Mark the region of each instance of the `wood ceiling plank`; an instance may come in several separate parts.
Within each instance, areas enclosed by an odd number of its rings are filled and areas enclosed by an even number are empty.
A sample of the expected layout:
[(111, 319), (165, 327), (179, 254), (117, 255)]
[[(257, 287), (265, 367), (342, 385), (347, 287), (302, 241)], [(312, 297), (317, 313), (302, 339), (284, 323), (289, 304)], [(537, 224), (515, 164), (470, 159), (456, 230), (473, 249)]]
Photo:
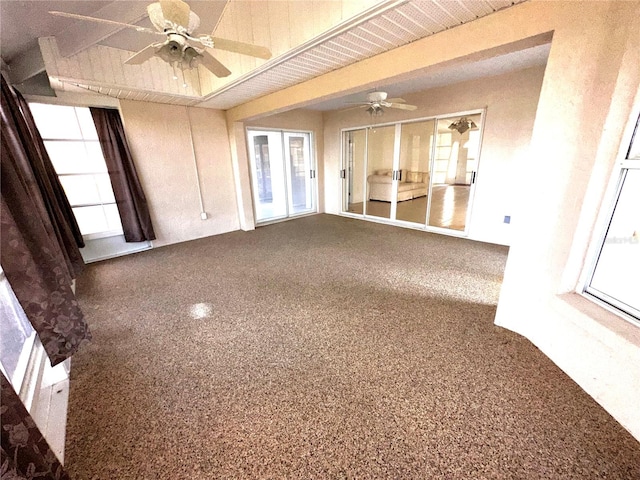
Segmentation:
[[(95, 23), (86, 21), (77, 21), (69, 20), (70, 27), (57, 36), (58, 46), (60, 53), (63, 57), (68, 57), (82, 51), (121, 30), (122, 27)], [(95, 12), (92, 16), (125, 23), (135, 23), (139, 21), (147, 15), (146, 8), (147, 2), (123, 2), (115, 1)]]

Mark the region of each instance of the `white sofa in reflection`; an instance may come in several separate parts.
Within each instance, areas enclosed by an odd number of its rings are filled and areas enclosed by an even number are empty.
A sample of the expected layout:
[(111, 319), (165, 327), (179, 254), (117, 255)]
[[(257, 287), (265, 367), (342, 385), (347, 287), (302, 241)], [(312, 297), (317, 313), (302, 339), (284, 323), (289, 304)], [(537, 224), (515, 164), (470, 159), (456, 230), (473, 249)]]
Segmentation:
[[(404, 201), (426, 196), (428, 191), (429, 179), (429, 172), (417, 172), (402, 170), (401, 179), (398, 184), (398, 201)], [(393, 183), (391, 170), (377, 170), (367, 178), (369, 189), (369, 200), (374, 200), (391, 202), (392, 198), (392, 191)]]

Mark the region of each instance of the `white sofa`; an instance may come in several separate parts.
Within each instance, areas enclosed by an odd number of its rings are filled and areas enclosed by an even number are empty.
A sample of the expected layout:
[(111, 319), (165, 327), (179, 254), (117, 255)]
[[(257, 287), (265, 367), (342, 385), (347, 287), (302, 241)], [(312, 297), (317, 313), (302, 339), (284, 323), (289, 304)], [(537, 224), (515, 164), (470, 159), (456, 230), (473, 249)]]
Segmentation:
[[(404, 201), (426, 196), (428, 191), (429, 179), (429, 172), (424, 172), (401, 171), (401, 179), (398, 184), (398, 201)], [(368, 176), (369, 193), (368, 198), (372, 200), (391, 202), (393, 182), (391, 170), (377, 170), (373, 174)]]

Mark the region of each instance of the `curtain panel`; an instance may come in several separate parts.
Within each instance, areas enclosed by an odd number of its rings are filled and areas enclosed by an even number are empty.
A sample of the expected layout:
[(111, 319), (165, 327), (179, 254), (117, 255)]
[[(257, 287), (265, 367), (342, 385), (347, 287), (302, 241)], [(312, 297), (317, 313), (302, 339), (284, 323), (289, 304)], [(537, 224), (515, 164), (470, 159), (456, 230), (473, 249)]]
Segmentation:
[(8, 380), (0, 373), (1, 390), (0, 395), (0, 420), (1, 426), (0, 475), (2, 479), (28, 479), (43, 478), (55, 480), (71, 480), (68, 475), (29, 414)]
[(31, 172), (27, 177), (26, 184), (42, 217), (49, 217), (50, 221), (44, 224), (49, 236), (58, 243), (71, 277), (75, 278), (85, 267), (79, 248), (84, 247), (84, 241), (73, 212), (38, 131), (27, 103), (19, 92), (11, 88), (2, 76), (2, 114), (3, 130), (3, 134), (10, 131), (13, 157), (22, 172)]
[(57, 205), (48, 195), (52, 192), (46, 186), (52, 184), (41, 177), (48, 170), (40, 164), (49, 159), (38, 156), (37, 142), (32, 137), (12, 89), (2, 77), (0, 181), (0, 263), (11, 286), (26, 315), (40, 339), (53, 366), (60, 363), (77, 351), (81, 344), (90, 338), (90, 333), (71, 287), (72, 279), (83, 264), (77, 245), (73, 239), (62, 243), (57, 233), (65, 231), (64, 225), (59, 224), (63, 215), (51, 215), (49, 211)]
[(129, 242), (139, 242), (152, 240), (156, 238), (149, 212), (146, 198), (140, 183), (118, 111), (112, 109), (90, 108), (108, 170), (123, 228), (125, 240)]

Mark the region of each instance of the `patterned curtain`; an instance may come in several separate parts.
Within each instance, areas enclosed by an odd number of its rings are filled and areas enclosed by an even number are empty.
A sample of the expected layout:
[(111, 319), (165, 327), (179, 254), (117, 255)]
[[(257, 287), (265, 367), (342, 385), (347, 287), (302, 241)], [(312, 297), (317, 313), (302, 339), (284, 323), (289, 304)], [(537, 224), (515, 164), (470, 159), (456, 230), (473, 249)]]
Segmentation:
[[(56, 365), (75, 353), (82, 343), (90, 339), (90, 333), (71, 287), (72, 280), (84, 265), (78, 247), (83, 241), (70, 208), (24, 99), (2, 77), (1, 88), (0, 223), (0, 264), (20, 304), (39, 337), (52, 365)], [(8, 380), (1, 374), (0, 420), (1, 424), (0, 475), (2, 479), (24, 479), (43, 478), (64, 480), (69, 478)]]
[(71, 287), (72, 279), (83, 264), (79, 254), (66, 255), (63, 251), (78, 250), (75, 240), (61, 243), (57, 234), (65, 230), (59, 217), (50, 213), (56, 204), (49, 196), (48, 182), (40, 177), (46, 174), (46, 169), (31, 166), (43, 162), (31, 133), (39, 137), (37, 130), (30, 132), (11, 87), (2, 77), (1, 127), (0, 186), (1, 193), (0, 216), (0, 263), (11, 286), (25, 313), (39, 337), (53, 365), (60, 363), (77, 351), (81, 343), (90, 338), (89, 330)]
[(60, 480), (71, 480), (51, 449), (10, 384), (3, 374), (0, 374), (1, 389), (0, 404), (1, 441), (0, 462), (0, 477), (4, 480), (16, 480), (41, 478)]
[(90, 108), (108, 170), (122, 224), (126, 242), (140, 242), (156, 239), (149, 212), (146, 198), (140, 183), (118, 111), (110, 109)]

